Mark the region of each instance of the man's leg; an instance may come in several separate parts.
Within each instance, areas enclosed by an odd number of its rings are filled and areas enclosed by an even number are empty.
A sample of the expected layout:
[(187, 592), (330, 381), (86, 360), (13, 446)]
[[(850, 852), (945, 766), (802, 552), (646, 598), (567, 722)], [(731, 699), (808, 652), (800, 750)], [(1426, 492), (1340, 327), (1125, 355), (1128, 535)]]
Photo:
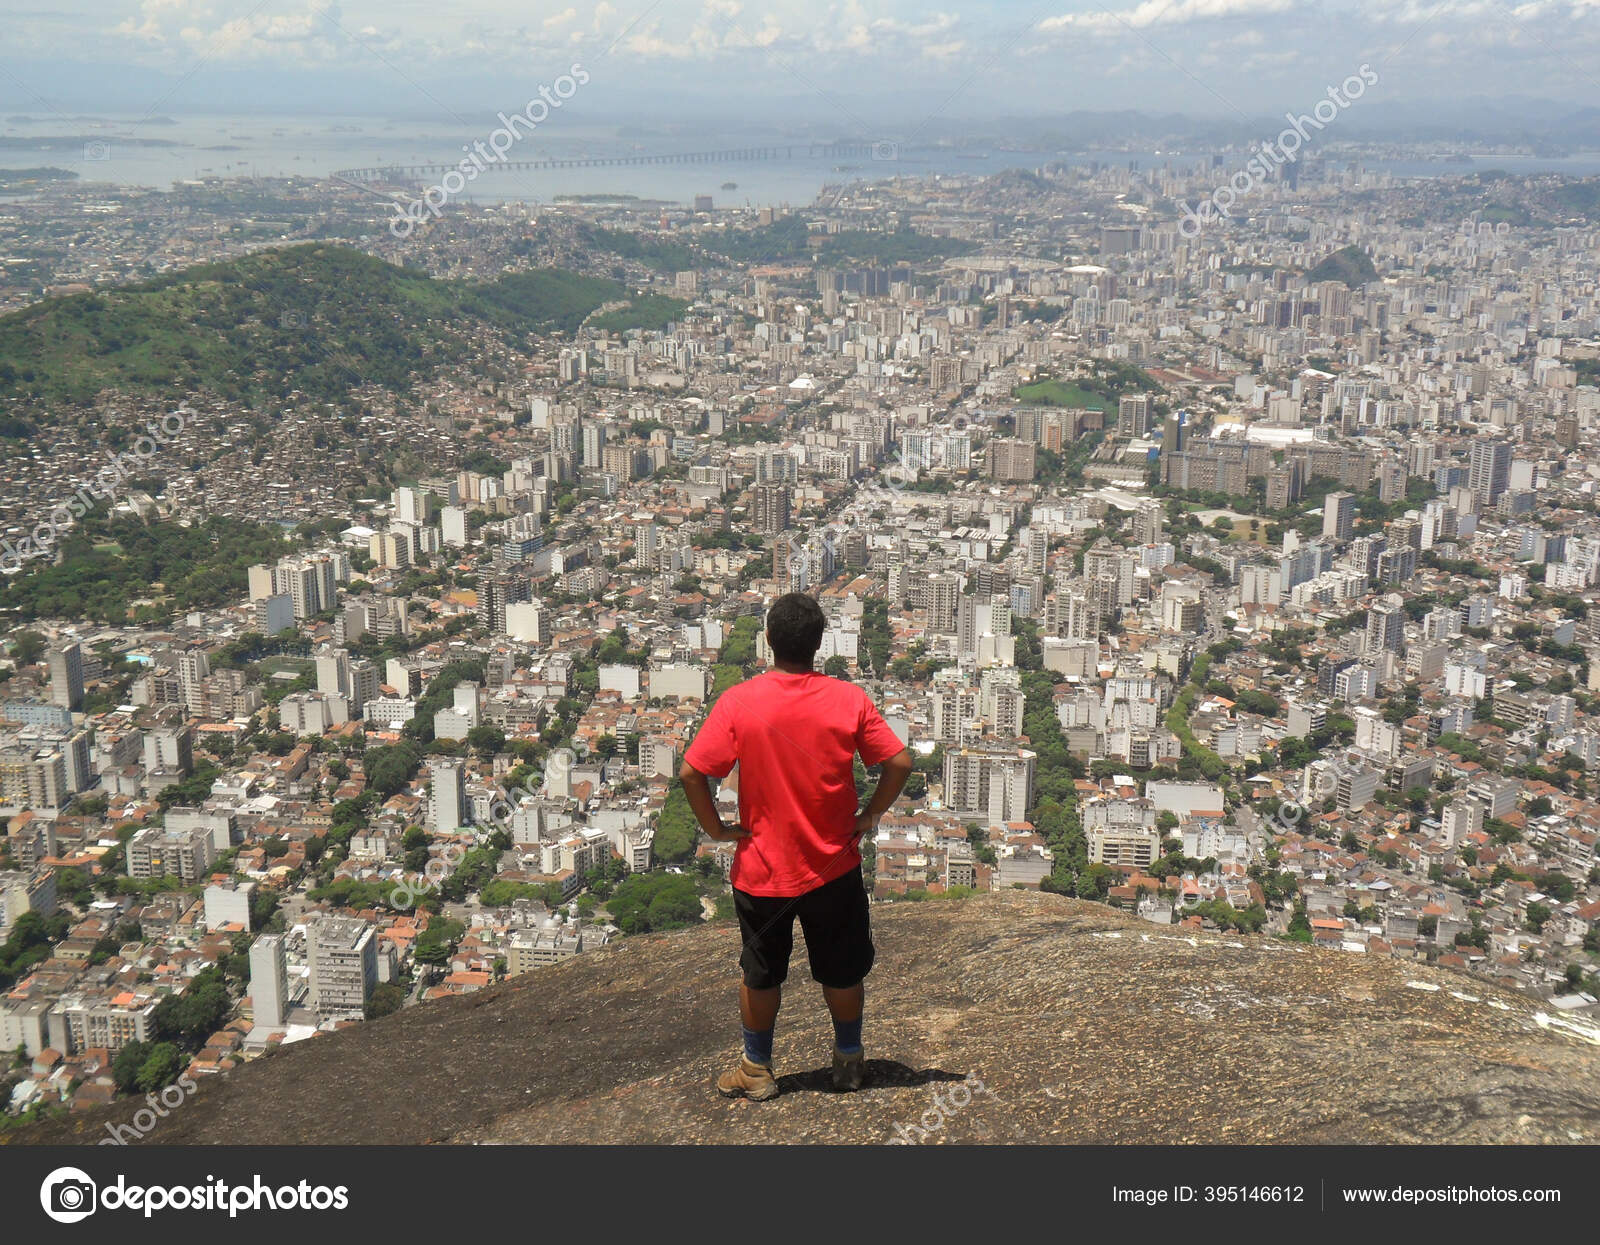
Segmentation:
[(871, 936), (869, 903), (859, 868), (804, 896), (798, 914), (805, 935), (813, 978), (819, 982), (833, 1021), (835, 1043), (832, 1078), (835, 1090), (848, 1091), (860, 1088), (864, 1080), (864, 1059), (861, 1034), (864, 1005), (864, 980), (876, 958)]
[(863, 1048), (861, 1040), (864, 1005), (864, 981), (850, 987), (838, 988), (823, 986), (822, 991), (832, 1019), (835, 1036), (835, 1049), (842, 1054), (859, 1054)]
[(740, 994), (740, 1007), (745, 1057), (754, 1063), (771, 1065), (776, 1017), (780, 1009), (782, 991), (781, 986), (760, 989), (741, 983)]
[(775, 1025), (781, 1002), (781, 986), (786, 977), (792, 948), (793, 900), (753, 896), (734, 888), (734, 899), (743, 941), (740, 962), (743, 973), (740, 996), (743, 1051), (739, 1065), (718, 1079), (717, 1087), (725, 1096), (763, 1100), (777, 1095), (779, 1089), (771, 1068)]

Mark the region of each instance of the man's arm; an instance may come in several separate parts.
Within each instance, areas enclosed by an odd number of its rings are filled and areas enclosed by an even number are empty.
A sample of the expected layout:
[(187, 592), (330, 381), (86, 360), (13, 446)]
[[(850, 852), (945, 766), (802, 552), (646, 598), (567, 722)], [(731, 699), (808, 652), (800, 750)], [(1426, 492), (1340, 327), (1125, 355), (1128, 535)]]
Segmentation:
[(712, 839), (718, 841), (735, 841), (749, 837), (749, 830), (739, 825), (729, 826), (724, 824), (718, 814), (707, 777), (686, 761), (680, 766), (679, 779), (689, 804), (702, 830)]
[(858, 837), (875, 832), (878, 822), (901, 793), (913, 769), (913, 761), (909, 749), (904, 749), (881, 763), (880, 775), (874, 791), (865, 809), (856, 816), (855, 832)]

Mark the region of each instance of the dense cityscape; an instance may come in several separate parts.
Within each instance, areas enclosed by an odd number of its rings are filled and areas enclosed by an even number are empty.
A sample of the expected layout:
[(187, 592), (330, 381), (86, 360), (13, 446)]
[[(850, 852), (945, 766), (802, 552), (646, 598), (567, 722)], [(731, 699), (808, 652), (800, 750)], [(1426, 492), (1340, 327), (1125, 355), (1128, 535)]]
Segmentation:
[(685, 745), (717, 695), (767, 665), (764, 608), (786, 591), (813, 592), (829, 618), (819, 664), (867, 689), (917, 759), (913, 779), (865, 852), (879, 903), (942, 903), (1019, 887), (1100, 902), (1175, 934), (1217, 931), (1432, 965), (1522, 992), (1550, 1024), (1592, 1028), (1600, 992), (1600, 305), (1595, 181), (1446, 170), (1416, 178), (1320, 159), (1259, 184), (1232, 213), (1204, 211), (1229, 163), (1110, 159), (1003, 171), (842, 179), (807, 206), (733, 207), (602, 196), (545, 204), (461, 202), (399, 237), (385, 191), (325, 178), (201, 179), (163, 191), (85, 182), (47, 169), (0, 205), (0, 500), (5, 638), (0, 744), (0, 1092), (8, 1126), (181, 1085), (330, 1031), (515, 977), (638, 935), (729, 918), (729, 846), (700, 836), (676, 780)]

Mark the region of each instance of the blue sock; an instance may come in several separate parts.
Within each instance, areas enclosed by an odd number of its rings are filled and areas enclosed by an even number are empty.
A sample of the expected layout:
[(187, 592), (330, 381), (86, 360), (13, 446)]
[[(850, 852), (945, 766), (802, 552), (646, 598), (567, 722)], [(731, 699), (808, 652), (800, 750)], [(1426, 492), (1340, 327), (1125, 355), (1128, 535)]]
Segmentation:
[(840, 1053), (848, 1054), (859, 1053), (862, 1049), (862, 1034), (863, 1020), (859, 1017), (853, 1021), (844, 1021), (834, 1020), (835, 1046)]
[(744, 1057), (754, 1063), (771, 1064), (775, 1029), (761, 1031), (753, 1031), (742, 1026)]

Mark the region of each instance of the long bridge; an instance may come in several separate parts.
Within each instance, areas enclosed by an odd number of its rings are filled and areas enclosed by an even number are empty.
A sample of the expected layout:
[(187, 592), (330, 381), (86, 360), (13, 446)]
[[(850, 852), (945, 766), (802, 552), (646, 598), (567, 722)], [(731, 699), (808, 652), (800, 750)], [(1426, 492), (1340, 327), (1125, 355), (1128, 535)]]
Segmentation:
[[(857, 144), (814, 144), (762, 146), (715, 151), (515, 160), (479, 159), (481, 171), (501, 170), (522, 171), (675, 164), (715, 164), (794, 159), (873, 158), (891, 160), (898, 158), (898, 148), (892, 143)], [(460, 171), (467, 159), (447, 164), (409, 164), (338, 170), (332, 176), (347, 181), (361, 183), (397, 183), (440, 177), (451, 171)]]

